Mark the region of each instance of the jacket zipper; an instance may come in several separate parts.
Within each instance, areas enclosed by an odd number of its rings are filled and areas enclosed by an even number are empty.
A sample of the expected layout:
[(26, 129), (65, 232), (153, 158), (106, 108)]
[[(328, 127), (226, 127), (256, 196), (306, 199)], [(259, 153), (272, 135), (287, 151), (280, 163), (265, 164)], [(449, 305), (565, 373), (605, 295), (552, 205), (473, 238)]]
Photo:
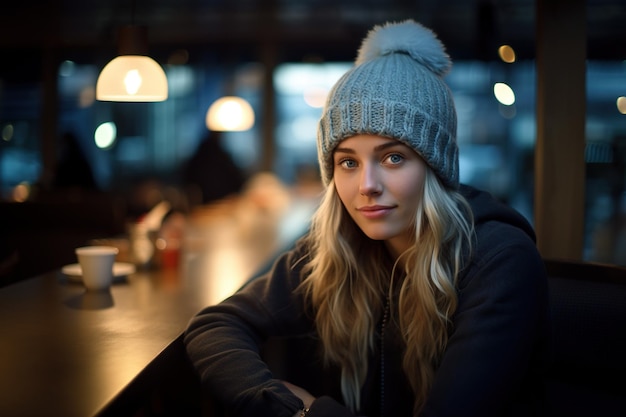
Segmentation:
[(385, 407), (385, 332), (388, 319), (389, 311), (389, 306), (390, 302), (389, 297), (387, 297), (384, 310), (383, 318), (381, 324), (380, 335), (380, 416), (382, 417), (386, 414), (384, 413)]

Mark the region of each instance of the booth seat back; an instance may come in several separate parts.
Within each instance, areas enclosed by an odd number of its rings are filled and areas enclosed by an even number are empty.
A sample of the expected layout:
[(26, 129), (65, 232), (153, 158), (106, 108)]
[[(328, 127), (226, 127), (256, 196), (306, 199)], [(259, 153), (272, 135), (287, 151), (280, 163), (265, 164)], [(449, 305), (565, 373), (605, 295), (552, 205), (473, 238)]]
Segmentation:
[(552, 260), (545, 260), (549, 281), (552, 341), (551, 357), (546, 380), (548, 416), (553, 417), (580, 417), (626, 416), (626, 268), (610, 265)]

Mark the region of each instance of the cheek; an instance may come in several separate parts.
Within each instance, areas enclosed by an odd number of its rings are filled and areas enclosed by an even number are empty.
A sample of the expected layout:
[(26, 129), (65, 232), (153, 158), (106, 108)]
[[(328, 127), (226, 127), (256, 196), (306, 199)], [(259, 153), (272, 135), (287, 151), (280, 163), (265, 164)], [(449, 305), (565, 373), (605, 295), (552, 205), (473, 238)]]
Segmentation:
[(338, 176), (334, 176), (335, 189), (339, 198), (345, 206), (346, 201), (350, 196), (350, 190), (351, 186), (348, 181), (344, 177)]
[(396, 182), (396, 189), (399, 196), (401, 196), (409, 201), (415, 202), (415, 206), (421, 199), (423, 194), (424, 182), (424, 173), (421, 171), (417, 171), (412, 175), (407, 177), (403, 180)]

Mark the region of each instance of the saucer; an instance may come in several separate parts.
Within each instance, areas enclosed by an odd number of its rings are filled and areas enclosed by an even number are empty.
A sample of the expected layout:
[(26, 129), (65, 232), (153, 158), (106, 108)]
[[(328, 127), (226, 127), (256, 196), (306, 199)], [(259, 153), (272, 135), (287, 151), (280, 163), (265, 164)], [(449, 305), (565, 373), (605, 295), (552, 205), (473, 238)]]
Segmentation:
[[(113, 271), (114, 283), (123, 280), (126, 276), (131, 274), (135, 272), (136, 268), (134, 264), (121, 262), (115, 262), (113, 266)], [(81, 282), (82, 274), (82, 269), (79, 263), (71, 264), (62, 267), (61, 272), (68, 277), (69, 280)]]

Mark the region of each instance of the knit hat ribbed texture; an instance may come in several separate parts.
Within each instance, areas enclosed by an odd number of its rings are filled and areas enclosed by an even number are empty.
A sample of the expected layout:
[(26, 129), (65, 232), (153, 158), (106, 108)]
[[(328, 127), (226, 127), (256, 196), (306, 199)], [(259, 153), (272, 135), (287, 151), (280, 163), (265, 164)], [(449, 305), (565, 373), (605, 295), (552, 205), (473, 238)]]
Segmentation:
[(459, 184), (458, 161), (458, 148), (456, 142), (457, 118), (452, 94), (442, 78), (450, 70), (451, 62), (443, 46), (432, 31), (411, 19), (400, 23), (390, 23), (374, 27), (363, 41), (354, 65), (331, 89), (318, 128), (318, 151), (322, 180), (327, 185), (333, 177), (333, 150), (343, 139), (360, 134), (371, 134), (394, 138), (414, 149), (434, 171), (446, 186), (456, 189)]

